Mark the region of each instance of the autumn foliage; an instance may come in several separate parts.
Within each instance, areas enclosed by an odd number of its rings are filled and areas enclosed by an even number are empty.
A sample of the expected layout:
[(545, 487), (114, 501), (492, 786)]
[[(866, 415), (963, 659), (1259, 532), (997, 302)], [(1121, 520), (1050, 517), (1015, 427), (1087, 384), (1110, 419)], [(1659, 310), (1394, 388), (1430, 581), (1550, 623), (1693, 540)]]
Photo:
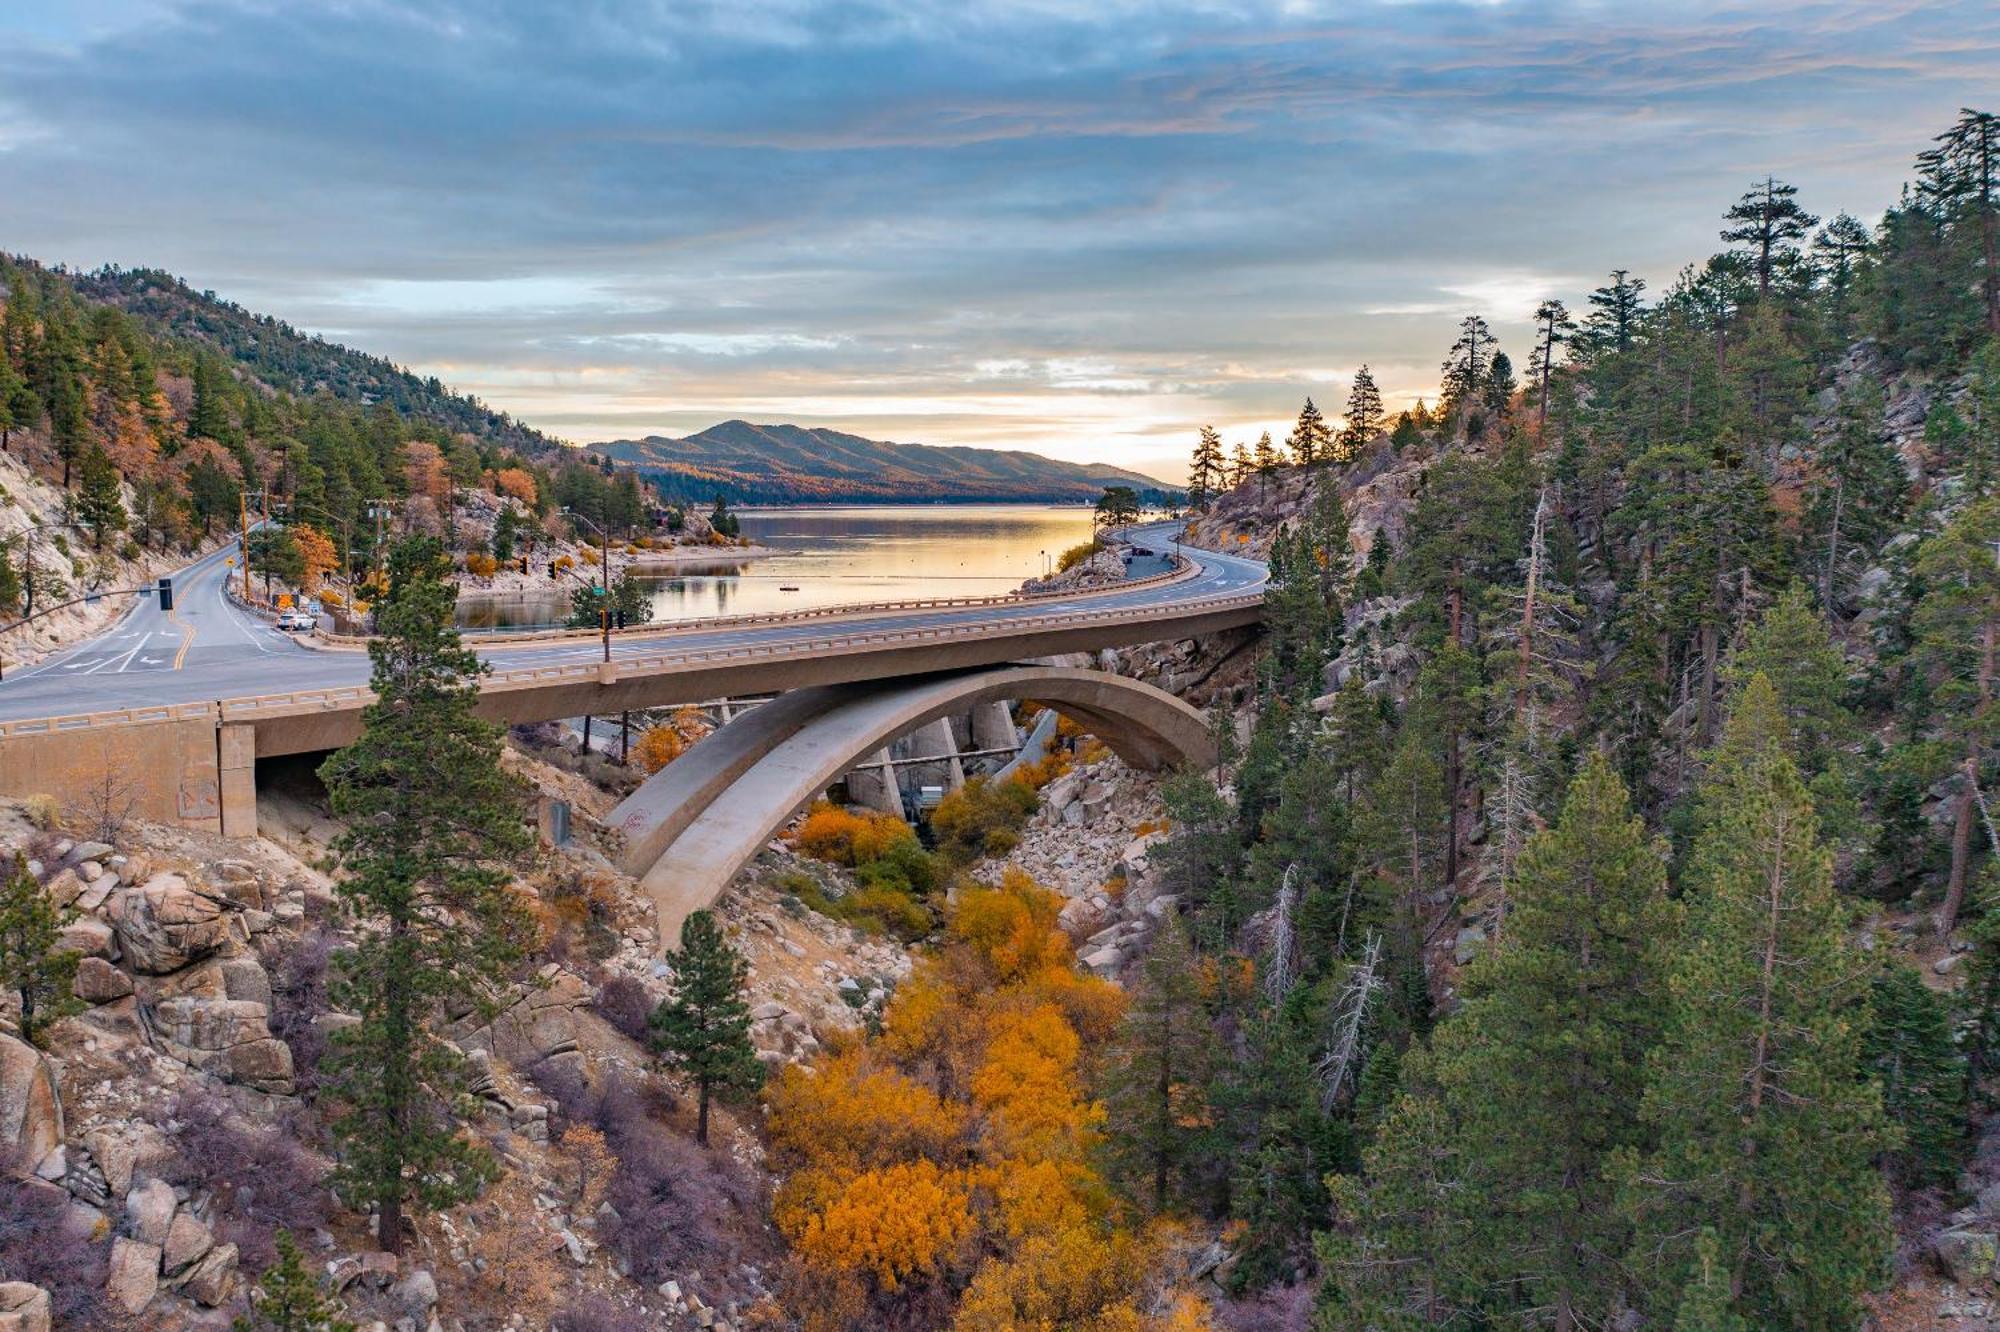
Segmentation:
[(949, 1327), (961, 1332), (1016, 1332), (1056, 1327), (1104, 1332), (1198, 1332), (1207, 1326), (1195, 1306), (1152, 1315), (1166, 1243), (1162, 1231), (1132, 1226), (1094, 1165), (1104, 1111), (1087, 1093), (1088, 1051), (1103, 1047), (1117, 1026), (1122, 1001), (1116, 988), (1077, 969), (1069, 940), (1055, 924), (1061, 900), (1013, 870), (999, 887), (963, 884), (937, 946), (899, 989), (875, 1038), (836, 1045), (811, 1067), (787, 1067), (766, 1092), (773, 1162), (785, 1175), (772, 1214), (793, 1255), (794, 1306), (816, 1332), (885, 1327)]
[(897, 842), (916, 842), (916, 835), (902, 819), (886, 813), (845, 809), (823, 800), (816, 802), (789, 839), (800, 853), (828, 862), (850, 867), (881, 859)]

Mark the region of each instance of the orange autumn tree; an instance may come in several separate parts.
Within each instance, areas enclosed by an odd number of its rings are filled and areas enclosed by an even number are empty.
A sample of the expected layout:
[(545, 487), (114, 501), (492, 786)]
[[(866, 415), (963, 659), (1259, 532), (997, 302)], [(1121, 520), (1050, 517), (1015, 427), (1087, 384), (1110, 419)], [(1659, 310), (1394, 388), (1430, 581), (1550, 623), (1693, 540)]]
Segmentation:
[(785, 1175), (772, 1215), (792, 1250), (793, 1301), (814, 1332), (897, 1325), (951, 1327), (957, 1332), (1022, 1332), (1057, 1327), (1092, 1332), (1200, 1332), (1207, 1326), (1196, 1302), (1162, 1317), (1146, 1313), (1164, 1276), (1167, 1233), (1133, 1222), (1093, 1165), (1104, 1110), (1087, 1094), (1087, 1051), (1103, 1048), (1117, 1027), (1122, 1001), (1115, 987), (1078, 969), (1070, 941), (1056, 925), (1061, 900), (1011, 869), (999, 886), (961, 885), (940, 941), (899, 988), (875, 1037), (838, 1042), (812, 1066), (785, 1068), (766, 1091), (773, 1162)]
[(333, 542), (327, 535), (311, 525), (299, 524), (289, 529), (302, 558), (304, 590), (310, 593), (317, 591), (324, 576), (339, 566), (339, 556)]
[(516, 467), (500, 468), (492, 474), (493, 489), (499, 495), (511, 497), (532, 508), (537, 500), (537, 487), (533, 475), (524, 469)]

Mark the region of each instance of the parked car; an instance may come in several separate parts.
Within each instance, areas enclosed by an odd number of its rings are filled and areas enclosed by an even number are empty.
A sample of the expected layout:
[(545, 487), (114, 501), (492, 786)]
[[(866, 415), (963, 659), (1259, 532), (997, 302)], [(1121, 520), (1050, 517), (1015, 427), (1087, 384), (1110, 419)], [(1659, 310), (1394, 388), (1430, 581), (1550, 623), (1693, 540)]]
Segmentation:
[(311, 613), (303, 610), (288, 610), (279, 615), (276, 628), (288, 632), (310, 632), (316, 628), (317, 617)]

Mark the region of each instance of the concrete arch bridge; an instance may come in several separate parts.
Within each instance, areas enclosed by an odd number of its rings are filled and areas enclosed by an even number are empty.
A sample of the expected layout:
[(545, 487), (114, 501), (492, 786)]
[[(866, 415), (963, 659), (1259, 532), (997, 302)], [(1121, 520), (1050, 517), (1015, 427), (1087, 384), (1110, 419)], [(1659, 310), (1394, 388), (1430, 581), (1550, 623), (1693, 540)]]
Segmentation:
[(786, 823), (832, 785), (895, 739), (951, 715), (996, 702), (1031, 699), (1073, 719), (1133, 766), (1151, 770), (1179, 763), (1205, 767), (1215, 762), (1214, 743), (1202, 712), (1148, 684), (1106, 672), (1037, 665), (1005, 666), (795, 690), (737, 717), (649, 779), (613, 811), (609, 821), (627, 838), (622, 864), (654, 899), (663, 947), (672, 944), (686, 915), (710, 904)]

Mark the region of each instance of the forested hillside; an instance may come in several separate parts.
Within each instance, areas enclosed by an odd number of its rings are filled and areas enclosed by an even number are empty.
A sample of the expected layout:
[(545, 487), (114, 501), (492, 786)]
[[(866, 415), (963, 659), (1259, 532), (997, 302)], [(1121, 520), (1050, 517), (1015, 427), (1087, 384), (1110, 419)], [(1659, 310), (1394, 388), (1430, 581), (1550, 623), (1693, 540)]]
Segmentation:
[(1026, 452), (877, 441), (834, 430), (730, 420), (680, 440), (657, 436), (589, 445), (591, 451), (637, 469), (665, 495), (691, 503), (706, 503), (718, 494), (744, 504), (843, 501), (931, 502), (941, 501), (1094, 501), (1108, 485), (1130, 485), (1162, 501), (1175, 490), (1152, 477), (1103, 464), (1073, 464)]
[[(1473, 315), (1444, 359), (1442, 401), (1388, 418), (1365, 372), (1341, 423), (1308, 403), (1289, 441), (1230, 447), (1205, 430), (1194, 456), (1198, 540), (1272, 549), (1269, 638), (1244, 743), (1215, 783), (1185, 776), (1170, 789), (1169, 878), (1204, 966), (1198, 980), (1144, 969), (1117, 1063), (1106, 1074), (1111, 1136), (1144, 1144), (1129, 1190), (1138, 1206), (1229, 1225), (1242, 1327), (1314, 1327), (1855, 1328), (1870, 1305), (1897, 1326), (1891, 1282), (1940, 1267), (1975, 1291), (1989, 1282), (2000, 1197), (1981, 1152), (2000, 1011), (2000, 843), (1986, 809), (2000, 778), (1994, 690), (2000, 602), (2000, 268), (1994, 263), (2000, 120), (1969, 112), (1916, 161), (1914, 183), (1871, 228), (1772, 179), (1756, 183), (1720, 220), (1725, 250), (1657, 285), (1617, 271), (1574, 314), (1553, 298), (1535, 310), (1536, 342), (1506, 351)], [(1135, 1075), (1167, 1066), (1187, 1076), (1135, 1096)]]
[[(281, 516), (292, 532), (259, 547), (259, 559), (295, 576), (302, 559), (320, 564), (311, 581), (343, 561), (356, 573), (375, 567), (383, 539), (411, 531), (437, 532), (464, 560), (508, 559), (565, 504), (621, 535), (652, 529), (655, 513), (637, 478), (570, 450), (439, 385), (214, 299), (156, 272), (108, 270), (78, 275), (15, 258), (0, 263), (0, 446), (58, 491), (53, 507), (12, 495), (0, 512), (0, 615), (31, 611), (74, 591), (114, 584), (125, 567), (151, 553), (181, 553), (236, 527), (244, 510)], [(463, 499), (482, 492), (485, 523), (462, 523)]]

